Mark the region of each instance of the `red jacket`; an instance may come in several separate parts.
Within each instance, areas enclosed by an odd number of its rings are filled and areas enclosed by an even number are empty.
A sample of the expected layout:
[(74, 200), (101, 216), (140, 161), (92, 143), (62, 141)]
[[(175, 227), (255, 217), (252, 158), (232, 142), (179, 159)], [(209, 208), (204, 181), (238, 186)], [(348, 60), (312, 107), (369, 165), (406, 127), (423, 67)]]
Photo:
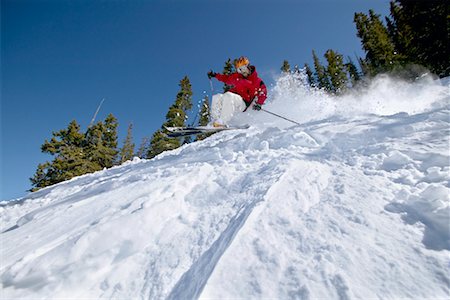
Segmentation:
[(258, 76), (256, 70), (255, 66), (250, 66), (251, 74), (246, 78), (242, 75), (236, 72), (229, 75), (221, 74), (216, 74), (216, 78), (220, 81), (232, 86), (231, 90), (229, 91), (237, 94), (241, 96), (246, 103), (247, 106), (249, 106), (254, 98), (258, 97), (256, 103), (262, 105), (267, 97), (267, 89), (264, 83)]

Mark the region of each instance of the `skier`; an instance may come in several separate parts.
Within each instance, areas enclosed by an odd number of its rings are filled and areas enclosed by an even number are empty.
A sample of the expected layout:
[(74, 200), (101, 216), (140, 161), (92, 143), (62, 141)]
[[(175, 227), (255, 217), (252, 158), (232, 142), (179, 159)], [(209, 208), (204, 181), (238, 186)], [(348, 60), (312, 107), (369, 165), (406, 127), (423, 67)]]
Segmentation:
[(252, 109), (259, 111), (267, 97), (267, 89), (263, 81), (259, 78), (255, 67), (251, 65), (247, 57), (240, 57), (234, 61), (236, 72), (229, 75), (216, 73), (211, 70), (208, 74), (209, 79), (213, 78), (213, 77), (226, 84), (231, 86), (231, 89), (223, 94), (217, 94), (212, 97), (211, 113), (212, 121), (210, 124), (214, 127), (226, 127), (230, 119), (234, 116), (235, 112), (244, 112), (253, 104)]

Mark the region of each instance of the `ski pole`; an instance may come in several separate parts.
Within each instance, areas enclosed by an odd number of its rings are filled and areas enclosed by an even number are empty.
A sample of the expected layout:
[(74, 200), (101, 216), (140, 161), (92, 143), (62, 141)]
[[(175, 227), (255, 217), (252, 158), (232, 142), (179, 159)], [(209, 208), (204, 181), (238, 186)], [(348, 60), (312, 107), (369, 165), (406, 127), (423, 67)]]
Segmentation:
[(212, 79), (211, 78), (209, 79), (211, 91), (211, 97), (213, 95), (214, 91), (213, 82), (212, 84)]
[(275, 116), (288, 121), (293, 123), (297, 125), (301, 125), (301, 124), (297, 122), (282, 116), (275, 113), (269, 111), (262, 108), (261, 107), (261, 111), (263, 111), (267, 113), (271, 114)]
[(88, 127), (88, 129), (92, 126), (95, 121), (97, 115), (102, 105), (105, 100), (105, 98), (103, 98), (97, 108), (97, 110), (96, 110), (94, 115)]
[(214, 86), (211, 78), (209, 78), (211, 93), (211, 97), (208, 104), (209, 106), (210, 108), (212, 103), (212, 98), (214, 94)]

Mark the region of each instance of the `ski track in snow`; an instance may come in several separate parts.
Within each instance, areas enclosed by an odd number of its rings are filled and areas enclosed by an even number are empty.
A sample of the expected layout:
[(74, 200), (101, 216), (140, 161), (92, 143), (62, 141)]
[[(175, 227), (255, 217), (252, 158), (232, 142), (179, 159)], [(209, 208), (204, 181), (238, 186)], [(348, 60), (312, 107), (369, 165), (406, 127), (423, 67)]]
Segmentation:
[[(407, 87), (420, 96), (415, 101), (412, 94), (403, 95), (406, 83), (396, 84), (383, 78), (373, 84), (361, 101), (376, 102), (378, 93), (397, 98), (389, 107), (372, 109), (373, 115), (363, 115), (352, 107), (356, 100), (348, 96), (335, 105), (325, 95), (312, 93), (297, 85), (295, 78), (280, 78), (272, 92), (274, 100), (266, 106), (275, 111), (277, 102), (304, 99), (293, 107), (293, 113), (304, 116), (305, 124), (292, 127), (259, 113), (250, 112), (245, 118), (255, 121), (251, 129), (222, 132), (202, 141), (163, 154), (152, 160), (134, 160), (121, 166), (79, 177), (39, 191), (19, 200), (3, 203), (0, 207), (1, 227), (1, 298), (54, 298), (163, 299), (272, 298), (279, 299), (450, 298), (449, 253), (450, 248), (449, 165), (450, 85), (430, 82), (411, 84)], [(307, 112), (317, 118), (308, 119)], [(420, 97), (429, 97), (424, 104)]]

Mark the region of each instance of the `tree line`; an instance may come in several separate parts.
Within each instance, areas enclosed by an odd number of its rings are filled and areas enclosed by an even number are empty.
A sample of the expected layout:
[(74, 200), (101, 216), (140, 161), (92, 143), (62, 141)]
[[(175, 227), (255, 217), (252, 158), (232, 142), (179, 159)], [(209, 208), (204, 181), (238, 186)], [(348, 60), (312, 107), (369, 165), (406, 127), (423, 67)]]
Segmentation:
[[(130, 137), (127, 137), (126, 145), (119, 151), (117, 147), (118, 142), (117, 133), (118, 121), (111, 113), (106, 119), (89, 127), (85, 132), (81, 132), (81, 128), (76, 120), (71, 121), (67, 128), (52, 133), (52, 138), (44, 142), (41, 147), (41, 151), (54, 157), (52, 161), (39, 164), (33, 177), (30, 179), (33, 186), (32, 191), (85, 174), (108, 168), (121, 163), (131, 158), (133, 154), (131, 153), (130, 148), (131, 144)], [(131, 125), (128, 133), (131, 134)]]
[[(312, 51), (313, 69), (306, 63), (303, 67), (310, 85), (337, 94), (342, 93), (360, 83), (362, 79), (367, 80), (381, 73), (387, 73), (407, 79), (413, 79), (429, 71), (439, 77), (445, 77), (450, 76), (450, 49), (449, 45), (450, 29), (450, 2), (445, 0), (396, 0), (390, 2), (390, 15), (383, 20), (380, 15), (371, 10), (367, 14), (360, 12), (354, 14), (354, 21), (358, 37), (366, 57), (356, 57), (359, 69), (351, 58), (343, 55), (332, 49), (327, 50), (323, 56), (327, 65), (323, 65), (314, 50)], [(296, 72), (300, 69), (291, 70), (288, 60), (284, 61), (281, 70), (285, 72)]]
[[(314, 69), (305, 63), (303, 69), (311, 86), (331, 93), (340, 94), (357, 85), (363, 80), (387, 72), (408, 78), (413, 78), (428, 70), (440, 77), (450, 76), (449, 51), (448, 43), (450, 31), (448, 18), (450, 5), (448, 1), (436, 0), (395, 0), (390, 3), (390, 15), (383, 22), (380, 15), (371, 10), (367, 14), (359, 12), (354, 14), (354, 22), (365, 54), (365, 58), (357, 57), (359, 69), (349, 56), (345, 57), (333, 49), (327, 50), (323, 56), (327, 64), (323, 65), (313, 49), (312, 54)], [(193, 106), (192, 98), (193, 94), (190, 79), (186, 75), (179, 83), (180, 88), (166, 115), (166, 120), (158, 130), (151, 137), (145, 137), (136, 152), (132, 134), (132, 123), (128, 127), (127, 135), (122, 146), (118, 147), (117, 127), (119, 122), (111, 113), (104, 120), (92, 125), (84, 132), (75, 120), (69, 123), (68, 128), (52, 133), (51, 141), (45, 140), (40, 150), (53, 156), (53, 160), (38, 165), (36, 172), (31, 179), (33, 191), (82, 175), (118, 165), (136, 156), (141, 158), (150, 159), (167, 150), (172, 150), (192, 141), (190, 137), (173, 138), (168, 136), (165, 127), (193, 125), (206, 126), (209, 121), (209, 98), (205, 96), (199, 106), (195, 124), (187, 124), (188, 114)], [(281, 70), (286, 73), (303, 71), (296, 65), (292, 71), (289, 62), (285, 60), (282, 64)], [(235, 71), (232, 61), (228, 59), (224, 64), (223, 73), (229, 74)], [(195, 136), (195, 141), (207, 138), (207, 134)], [(231, 88), (225, 85), (224, 92)]]
[[(120, 164), (135, 157), (150, 159), (167, 150), (172, 150), (192, 141), (190, 137), (173, 138), (168, 136), (166, 127), (181, 126), (187, 126), (188, 112), (193, 108), (192, 95), (193, 97), (192, 87), (189, 79), (186, 75), (179, 83), (180, 88), (173, 103), (166, 114), (166, 120), (158, 130), (150, 137), (145, 137), (136, 152), (133, 140), (132, 131), (133, 124), (129, 125), (126, 138), (123, 143), (122, 147), (118, 147), (118, 137), (117, 133), (118, 121), (112, 114), (108, 115), (104, 121), (100, 121), (89, 127), (84, 133), (76, 120), (71, 121), (66, 128), (52, 133), (51, 139), (44, 142), (41, 147), (41, 151), (52, 156), (53, 160), (39, 164), (34, 175), (30, 180), (32, 185), (31, 191), (36, 191), (42, 188), (82, 175), (94, 172)], [(209, 97), (205, 96), (200, 104), (197, 124), (188, 124), (191, 125), (206, 126), (210, 120), (209, 109)], [(195, 137), (195, 141), (201, 140), (209, 136), (208, 134), (200, 134)], [(233, 69), (225, 70), (229, 68), (230, 60), (227, 60), (224, 70), (231, 73)]]

